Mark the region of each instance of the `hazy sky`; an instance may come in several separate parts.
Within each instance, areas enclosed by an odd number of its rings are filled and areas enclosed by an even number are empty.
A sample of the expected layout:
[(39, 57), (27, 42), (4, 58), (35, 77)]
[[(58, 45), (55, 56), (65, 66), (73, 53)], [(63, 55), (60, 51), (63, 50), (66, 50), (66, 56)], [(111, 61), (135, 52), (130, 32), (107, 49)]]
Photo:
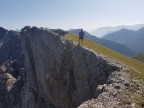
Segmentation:
[(19, 29), (27, 25), (33, 26), (53, 28), (60, 28), (64, 29), (75, 28), (81, 28), (81, 27), (85, 29), (91, 28), (95, 28), (103, 26), (128, 25), (144, 23), (144, 0), (0, 0), (0, 26), (4, 27), (8, 29)]

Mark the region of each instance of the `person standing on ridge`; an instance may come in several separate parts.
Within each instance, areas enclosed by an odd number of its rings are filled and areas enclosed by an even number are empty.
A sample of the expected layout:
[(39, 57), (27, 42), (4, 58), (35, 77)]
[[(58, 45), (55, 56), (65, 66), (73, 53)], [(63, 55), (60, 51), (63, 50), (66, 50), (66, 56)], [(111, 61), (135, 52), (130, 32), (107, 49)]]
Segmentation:
[[(84, 32), (83, 29), (81, 28), (80, 32), (79, 32), (79, 45), (82, 45), (83, 44)], [(80, 41), (82, 41), (80, 42)], [(81, 43), (81, 44), (80, 44)]]

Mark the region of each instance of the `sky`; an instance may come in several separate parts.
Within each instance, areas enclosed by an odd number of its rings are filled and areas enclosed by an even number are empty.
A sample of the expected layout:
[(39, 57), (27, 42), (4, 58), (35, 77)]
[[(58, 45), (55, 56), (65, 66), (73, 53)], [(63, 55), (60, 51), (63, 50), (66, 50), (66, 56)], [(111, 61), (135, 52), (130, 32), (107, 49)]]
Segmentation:
[(74, 28), (78, 28), (91, 29), (100, 27), (105, 26), (129, 25), (140, 24), (144, 23), (144, 0), (0, 0), (0, 26), (9, 29), (20, 29), (27, 25), (32, 26), (42, 27), (53, 28), (59, 28), (67, 30), (67, 29)]

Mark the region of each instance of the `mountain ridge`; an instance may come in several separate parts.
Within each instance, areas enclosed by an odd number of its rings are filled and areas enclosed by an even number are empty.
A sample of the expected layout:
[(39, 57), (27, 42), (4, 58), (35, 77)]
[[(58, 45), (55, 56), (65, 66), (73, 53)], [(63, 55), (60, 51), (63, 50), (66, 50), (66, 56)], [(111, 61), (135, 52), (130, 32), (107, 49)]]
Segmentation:
[(144, 28), (144, 24), (137, 24), (135, 25), (122, 25), (111, 27), (113, 26), (108, 26), (99, 28), (94, 30), (90, 32), (91, 34), (96, 35), (101, 38), (105, 35), (115, 32), (123, 28), (136, 31), (142, 28), (143, 26)]
[(141, 30), (135, 31), (124, 29), (122, 29), (118, 31), (104, 36), (103, 39), (106, 39), (120, 43), (127, 46), (128, 47), (133, 50), (137, 52), (142, 53), (144, 52), (144, 48), (143, 50), (144, 45), (142, 40), (144, 39), (144, 34), (143, 36), (144, 32), (144, 26), (143, 28), (139, 29)]

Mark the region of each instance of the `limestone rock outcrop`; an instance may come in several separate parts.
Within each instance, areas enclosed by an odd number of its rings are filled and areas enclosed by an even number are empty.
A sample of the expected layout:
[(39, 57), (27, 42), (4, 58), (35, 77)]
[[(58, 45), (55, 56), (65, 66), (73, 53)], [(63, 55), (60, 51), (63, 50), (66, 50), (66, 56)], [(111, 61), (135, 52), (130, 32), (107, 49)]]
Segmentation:
[(46, 30), (41, 28), (31, 27), (24, 27), (21, 32), (22, 40), (22, 44), (25, 57), (25, 76), (24, 80), (25, 84), (21, 92), (21, 108), (75, 108), (85, 101), (92, 98), (96, 97), (97, 93), (95, 92), (98, 85), (104, 84), (107, 80), (108, 76), (119, 68), (116, 63), (86, 48), (79, 46), (74, 45), (73, 43), (69, 41), (64, 39), (63, 37), (56, 33), (50, 30)]
[(111, 59), (110, 59), (87, 48), (78, 45), (74, 45), (72, 41), (65, 40), (64, 36), (67, 32), (59, 29), (55, 30), (33, 27), (26, 26), (20, 32), (10, 31), (0, 28), (0, 108), (75, 108), (85, 101), (89, 100), (93, 98), (97, 98), (101, 93), (99, 89), (100, 85), (106, 84), (110, 75), (121, 68), (121, 65)]

